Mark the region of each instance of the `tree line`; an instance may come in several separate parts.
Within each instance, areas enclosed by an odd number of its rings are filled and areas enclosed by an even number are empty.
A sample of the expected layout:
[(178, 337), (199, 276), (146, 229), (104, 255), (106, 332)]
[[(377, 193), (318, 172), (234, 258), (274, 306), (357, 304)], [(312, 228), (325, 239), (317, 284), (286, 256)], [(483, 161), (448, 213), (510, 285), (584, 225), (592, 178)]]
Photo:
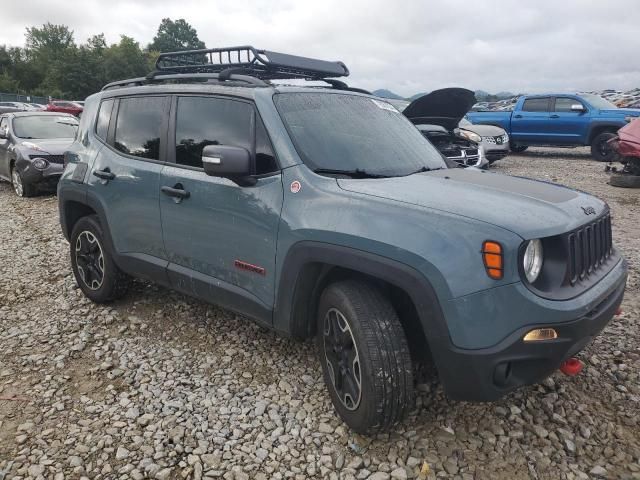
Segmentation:
[(205, 44), (199, 39), (196, 30), (183, 19), (173, 20), (165, 18), (161, 22), (152, 42), (143, 47), (131, 37), (122, 34), (119, 42), (108, 45), (103, 33), (94, 35), (81, 44), (76, 43), (73, 32), (67, 25), (47, 24), (26, 28), (24, 48), (0, 45), (0, 92), (15, 93), (53, 97), (59, 99), (81, 100), (98, 91), (107, 83), (122, 79), (143, 76), (151, 71), (160, 52), (205, 48)]

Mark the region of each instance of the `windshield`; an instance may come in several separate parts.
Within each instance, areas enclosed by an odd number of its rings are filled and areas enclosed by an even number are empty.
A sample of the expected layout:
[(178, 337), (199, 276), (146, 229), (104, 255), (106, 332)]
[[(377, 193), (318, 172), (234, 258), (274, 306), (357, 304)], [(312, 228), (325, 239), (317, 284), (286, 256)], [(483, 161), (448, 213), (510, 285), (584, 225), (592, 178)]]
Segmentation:
[(22, 116), (13, 119), (13, 129), (16, 136), (20, 138), (34, 139), (71, 138), (75, 137), (78, 126), (78, 122), (74, 117), (42, 115), (38, 116)]
[(597, 109), (617, 109), (618, 107), (614, 104), (603, 98), (597, 95), (591, 94), (584, 94), (579, 96), (584, 98), (590, 105)]
[(305, 164), (314, 170), (357, 171), (380, 176), (403, 176), (419, 171), (446, 168), (446, 164), (440, 154), (409, 120), (388, 103), (367, 97), (345, 94), (313, 93), (287, 93), (276, 95), (274, 101), (298, 152)]

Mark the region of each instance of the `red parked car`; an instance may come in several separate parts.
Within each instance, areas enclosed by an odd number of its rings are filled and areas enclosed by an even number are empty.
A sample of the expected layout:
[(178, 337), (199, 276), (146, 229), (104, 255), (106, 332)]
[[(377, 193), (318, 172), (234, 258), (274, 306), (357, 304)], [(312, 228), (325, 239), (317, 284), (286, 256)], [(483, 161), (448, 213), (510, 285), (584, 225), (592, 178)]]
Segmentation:
[(632, 121), (617, 132), (617, 136), (613, 137), (609, 142), (612, 148), (618, 155), (620, 161), (624, 166), (622, 171), (615, 167), (609, 167), (608, 171), (613, 171), (609, 183), (614, 186), (634, 188), (640, 188), (640, 118)]
[(55, 100), (50, 102), (47, 106), (46, 110), (48, 111), (62, 113), (68, 113), (79, 117), (83, 110), (83, 105), (76, 102), (66, 101), (57, 101)]

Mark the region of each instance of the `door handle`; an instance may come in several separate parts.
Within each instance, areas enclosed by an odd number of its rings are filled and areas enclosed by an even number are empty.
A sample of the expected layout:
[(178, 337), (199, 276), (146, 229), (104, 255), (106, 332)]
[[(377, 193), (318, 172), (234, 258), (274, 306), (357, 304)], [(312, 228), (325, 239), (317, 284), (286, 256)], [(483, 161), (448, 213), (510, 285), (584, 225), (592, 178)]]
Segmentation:
[(93, 175), (103, 180), (107, 180), (107, 181), (115, 179), (116, 175), (109, 170), (109, 168), (106, 168), (102, 170), (95, 170), (93, 171)]
[(555, 114), (553, 114), (549, 116), (551, 117), (549, 118), (555, 118), (553, 119), (558, 118), (559, 118), (559, 115)]
[(523, 115), (517, 114), (513, 117), (516, 118), (522, 118), (522, 116)]
[(162, 186), (161, 191), (165, 194), (171, 197), (178, 199), (186, 199), (190, 197), (190, 192), (184, 190), (181, 184), (176, 184), (174, 187)]

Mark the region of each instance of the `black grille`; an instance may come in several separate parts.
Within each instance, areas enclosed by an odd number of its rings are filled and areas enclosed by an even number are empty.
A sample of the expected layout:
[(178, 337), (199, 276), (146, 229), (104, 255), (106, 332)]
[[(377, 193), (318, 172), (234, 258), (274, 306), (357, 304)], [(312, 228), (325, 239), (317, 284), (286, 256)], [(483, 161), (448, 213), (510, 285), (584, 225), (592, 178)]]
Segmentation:
[(584, 226), (568, 235), (569, 259), (569, 278), (571, 285), (592, 275), (610, 256), (612, 252), (612, 244), (611, 221), (610, 215), (608, 214), (591, 223)]
[(46, 160), (50, 163), (57, 164), (63, 164), (64, 162), (64, 155), (30, 155), (29, 158), (32, 159), (38, 158), (42, 158)]

